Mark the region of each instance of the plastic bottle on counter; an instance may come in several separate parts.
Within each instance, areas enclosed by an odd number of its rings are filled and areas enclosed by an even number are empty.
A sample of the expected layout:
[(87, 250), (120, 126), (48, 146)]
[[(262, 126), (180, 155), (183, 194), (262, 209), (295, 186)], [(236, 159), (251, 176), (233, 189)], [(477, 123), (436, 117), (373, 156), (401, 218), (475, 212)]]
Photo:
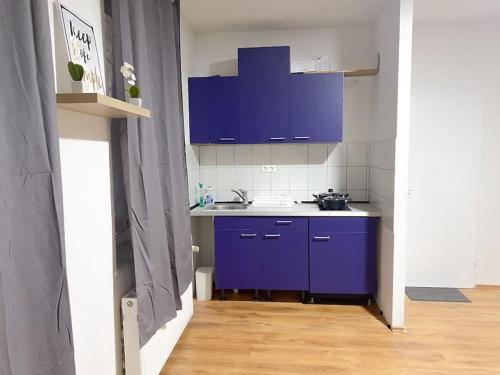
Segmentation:
[(198, 203), (200, 208), (203, 208), (205, 205), (205, 198), (203, 192), (203, 183), (199, 182), (201, 183), (198, 183), (198, 191), (197, 195), (199, 195), (199, 201)]
[(206, 192), (205, 197), (205, 205), (210, 205), (214, 203), (214, 196), (213, 196), (211, 187), (209, 186)]

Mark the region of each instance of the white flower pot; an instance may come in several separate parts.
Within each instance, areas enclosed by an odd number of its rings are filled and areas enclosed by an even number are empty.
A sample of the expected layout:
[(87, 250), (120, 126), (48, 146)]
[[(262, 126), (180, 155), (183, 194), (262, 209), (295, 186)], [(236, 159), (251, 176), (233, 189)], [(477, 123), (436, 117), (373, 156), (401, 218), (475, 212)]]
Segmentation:
[(134, 98), (128, 97), (127, 100), (128, 103), (135, 105), (139, 107), (142, 107), (142, 98)]
[(89, 82), (83, 81), (72, 81), (71, 84), (72, 89), (72, 93), (85, 93), (92, 92)]

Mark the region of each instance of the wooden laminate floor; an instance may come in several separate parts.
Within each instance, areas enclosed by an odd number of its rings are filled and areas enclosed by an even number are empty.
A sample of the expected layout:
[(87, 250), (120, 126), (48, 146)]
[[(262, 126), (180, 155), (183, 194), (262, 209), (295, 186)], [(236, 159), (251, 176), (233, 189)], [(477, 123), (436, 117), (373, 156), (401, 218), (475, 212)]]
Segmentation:
[[(500, 287), (479, 287), (472, 290), (463, 290), (464, 294), (471, 299), (472, 303), (406, 302), (406, 319), (407, 333), (395, 333), (388, 330), (380, 319), (376, 305), (370, 307), (346, 305), (305, 305), (297, 303), (283, 302), (220, 301), (196, 302), (194, 316), (160, 375), (217, 374), (444, 374), (500, 374)], [(246, 299), (245, 295), (230, 298)], [(280, 298), (291, 299), (286, 296)]]

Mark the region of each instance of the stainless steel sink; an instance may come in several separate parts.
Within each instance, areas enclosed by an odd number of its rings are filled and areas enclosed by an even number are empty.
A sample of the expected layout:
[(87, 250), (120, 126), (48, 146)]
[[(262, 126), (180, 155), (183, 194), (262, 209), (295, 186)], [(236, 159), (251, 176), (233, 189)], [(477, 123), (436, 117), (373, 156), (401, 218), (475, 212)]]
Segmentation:
[(244, 205), (241, 203), (234, 202), (236, 203), (216, 203), (205, 208), (208, 210), (241, 210), (248, 209), (249, 205)]

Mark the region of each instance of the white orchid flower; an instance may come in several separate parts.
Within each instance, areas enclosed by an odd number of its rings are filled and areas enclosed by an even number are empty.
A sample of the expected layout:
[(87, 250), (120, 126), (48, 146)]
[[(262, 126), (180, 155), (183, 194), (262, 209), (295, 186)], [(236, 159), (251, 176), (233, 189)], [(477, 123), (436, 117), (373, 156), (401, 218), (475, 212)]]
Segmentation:
[(120, 68), (120, 71), (124, 77), (128, 79), (129, 78), (130, 78), (132, 74), (128, 68), (127, 68), (125, 64)]
[(133, 86), (133, 84), (134, 86), (136, 82), (134, 81), (136, 80), (128, 80), (128, 83)]
[(131, 74), (131, 79), (135, 81), (136, 81), (136, 77), (134, 73)]

